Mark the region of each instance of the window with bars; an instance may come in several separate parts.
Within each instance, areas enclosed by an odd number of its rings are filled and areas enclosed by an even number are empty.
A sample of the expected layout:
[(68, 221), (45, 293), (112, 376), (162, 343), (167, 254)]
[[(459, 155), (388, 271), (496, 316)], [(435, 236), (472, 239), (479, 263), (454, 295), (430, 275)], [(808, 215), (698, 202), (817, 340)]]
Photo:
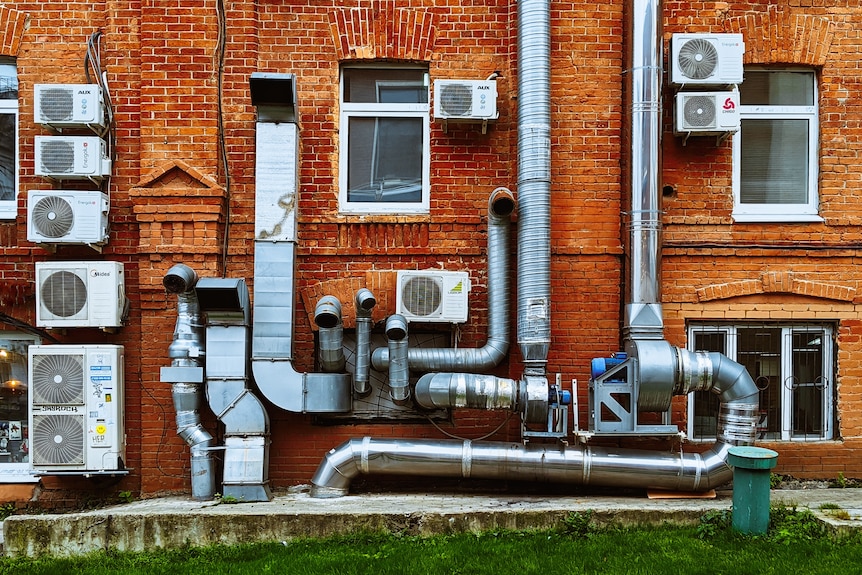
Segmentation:
[(0, 219), (14, 219), (17, 214), (18, 164), (18, 152), (17, 148), (18, 134), (17, 128), (18, 112), (18, 83), (16, 65), (14, 59), (0, 58)]
[[(689, 350), (722, 353), (746, 368), (760, 391), (759, 398), (759, 419), (757, 425), (757, 439), (771, 441), (812, 441), (832, 439), (835, 435), (833, 326), (821, 324), (741, 324), (721, 325), (691, 324), (689, 328)], [(710, 392), (694, 392), (689, 397), (688, 434), (691, 439), (706, 441), (715, 439), (719, 401), (718, 396)]]

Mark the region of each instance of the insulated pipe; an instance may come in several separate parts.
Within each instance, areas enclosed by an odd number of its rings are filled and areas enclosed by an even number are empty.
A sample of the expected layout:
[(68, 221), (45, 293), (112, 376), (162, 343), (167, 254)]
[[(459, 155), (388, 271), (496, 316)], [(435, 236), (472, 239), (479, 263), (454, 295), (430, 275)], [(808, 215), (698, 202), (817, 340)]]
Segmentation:
[(469, 408), (491, 410), (510, 410), (515, 411), (518, 407), (518, 382), (514, 380), (490, 375), (458, 373), (436, 373), (423, 375), (415, 385), (415, 398), (419, 406), (429, 409)]
[(626, 44), (624, 106), (628, 118), (624, 122), (622, 147), (625, 155), (623, 175), (625, 209), (627, 265), (625, 269), (627, 290), (623, 332), (626, 339), (663, 339), (663, 320), (660, 300), (661, 196), (660, 192), (662, 115), (661, 111), (662, 89), (662, 25), (661, 0), (631, 0), (626, 15), (626, 26), (630, 39)]
[(316, 305), (314, 316), (315, 322), (319, 328), (319, 357), (322, 370), (328, 372), (343, 372), (346, 362), (343, 347), (343, 336), (342, 307), (340, 301), (334, 296), (328, 295), (321, 298)]
[(550, 345), (550, 220), (551, 148), (550, 79), (550, 0), (520, 0), (518, 4), (518, 185), (519, 211), (518, 234), (518, 327), (518, 340), (527, 373), (544, 374)]
[(389, 364), (389, 394), (394, 403), (398, 405), (405, 405), (410, 397), (408, 357), (408, 324), (405, 316), (394, 314), (387, 319), (385, 330), (388, 341), (388, 347), (390, 359)]
[[(499, 364), (505, 357), (509, 350), (510, 327), (509, 311), (511, 298), (509, 252), (511, 215), (515, 207), (515, 200), (511, 191), (502, 187), (494, 190), (489, 197), (488, 210), (487, 250), (488, 333), (485, 345), (480, 348), (412, 348), (408, 350), (408, 367), (415, 371), (447, 371), (451, 370), (479, 372), (491, 369)], [(389, 351), (385, 346), (373, 350), (372, 365), (378, 372), (387, 369), (390, 359)]]
[(716, 445), (704, 453), (676, 453), (628, 449), (493, 442), (475, 443), (457, 440), (353, 439), (328, 452), (312, 479), (311, 495), (318, 498), (339, 497), (347, 494), (352, 479), (360, 474), (406, 475), (540, 481), (577, 484), (692, 491), (706, 491), (727, 482), (733, 475), (725, 459), (730, 446), (753, 444), (756, 426), (758, 389), (744, 367), (719, 354), (698, 354), (677, 348), (679, 370), (674, 383), (676, 391), (681, 394), (698, 389), (717, 393), (722, 401)]
[(172, 342), (168, 349), (172, 367), (162, 369), (162, 381), (172, 382), (172, 397), (176, 415), (177, 434), (190, 446), (192, 497), (197, 500), (211, 500), (215, 493), (215, 462), (211, 452), (215, 439), (202, 425), (199, 412), (203, 399), (203, 361), (205, 350), (200, 308), (194, 288), (198, 280), (197, 273), (184, 263), (171, 267), (163, 279), (163, 285), (168, 292), (178, 295), (177, 319)]
[(369, 395), (372, 390), (370, 384), (370, 335), (372, 327), (372, 310), (376, 304), (376, 299), (370, 290), (362, 287), (355, 295), (356, 347), (353, 381), (353, 391), (357, 396), (362, 397)]

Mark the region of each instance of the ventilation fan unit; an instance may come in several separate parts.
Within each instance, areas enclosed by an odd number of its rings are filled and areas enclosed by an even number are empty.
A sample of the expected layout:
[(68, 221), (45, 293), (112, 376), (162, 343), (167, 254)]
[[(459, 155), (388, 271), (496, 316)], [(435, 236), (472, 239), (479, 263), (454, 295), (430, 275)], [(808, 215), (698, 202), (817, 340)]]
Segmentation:
[(677, 85), (716, 86), (735, 85), (743, 82), (743, 66), (744, 44), (742, 34), (673, 34), (671, 41), (671, 83)]
[(104, 245), (108, 239), (108, 198), (106, 194), (96, 191), (68, 191), (50, 190), (50, 191), (29, 191), (27, 203), (27, 238), (29, 242), (56, 244), (80, 244), (98, 246)]
[(36, 175), (62, 180), (71, 179), (87, 179), (96, 181), (110, 175), (111, 169), (111, 162), (107, 155), (106, 145), (103, 139), (93, 136), (35, 136), (35, 169)]
[(124, 266), (121, 262), (98, 261), (36, 262), (36, 326), (52, 328), (81, 327), (96, 327), (104, 329), (119, 327), (123, 324), (127, 302), (124, 287)]
[(740, 126), (739, 101), (739, 95), (737, 91), (726, 91), (722, 92), (678, 92), (675, 97), (675, 133), (689, 136), (700, 135), (725, 135), (738, 131)]
[(88, 128), (98, 133), (104, 130), (106, 126), (105, 104), (102, 90), (98, 84), (35, 84), (34, 89), (34, 118), (37, 123), (56, 130)]
[(70, 473), (79, 474), (114, 472), (123, 469), (125, 454), (123, 391), (124, 347), (116, 345), (30, 345), (28, 355), (30, 383), (29, 415), (30, 461), (36, 474), (44, 475)]
[(410, 322), (437, 322), (460, 323), (466, 322), (468, 313), (468, 297), (470, 290), (469, 275), (465, 272), (451, 272), (435, 270), (426, 271), (398, 271), (397, 276), (396, 309)]
[(434, 80), (434, 118), (440, 120), (456, 121), (460, 120), (469, 121), (485, 121), (498, 118), (497, 105), (497, 89), (495, 80), (480, 81), (468, 80)]

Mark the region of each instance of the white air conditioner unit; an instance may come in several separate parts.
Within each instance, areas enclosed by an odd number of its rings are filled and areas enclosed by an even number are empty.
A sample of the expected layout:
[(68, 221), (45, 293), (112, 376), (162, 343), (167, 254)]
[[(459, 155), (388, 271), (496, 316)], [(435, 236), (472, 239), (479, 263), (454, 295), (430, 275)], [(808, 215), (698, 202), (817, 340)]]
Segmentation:
[(88, 128), (97, 132), (104, 130), (107, 124), (103, 92), (98, 84), (35, 84), (34, 89), (34, 118), (37, 123), (57, 130), (65, 128), (75, 129)]
[(471, 286), (468, 274), (464, 272), (452, 272), (437, 270), (427, 270), (425, 271), (398, 271), (397, 276), (396, 310), (410, 322), (437, 322), (462, 323), (467, 321), (468, 311), (468, 298)]
[(678, 92), (675, 97), (675, 115), (674, 130), (677, 135), (685, 135), (689, 136), (727, 134), (737, 132), (740, 127), (739, 94), (736, 90), (719, 92)]
[(85, 191), (37, 190), (28, 192), (27, 209), (27, 240), (36, 243), (63, 244), (104, 245), (108, 239), (108, 195), (98, 191)]
[(99, 180), (111, 174), (111, 162), (107, 154), (106, 144), (103, 139), (93, 136), (35, 136), (35, 171), (36, 175), (62, 180), (67, 179), (82, 179)]
[(124, 347), (117, 345), (30, 345), (28, 355), (30, 387), (29, 400), (29, 433), (31, 466), (37, 474), (106, 472), (123, 470), (125, 455), (124, 407)]
[(745, 47), (742, 34), (674, 34), (671, 39), (671, 83), (676, 85), (719, 86), (739, 84), (743, 82), (743, 58)]
[(125, 319), (127, 303), (124, 285), (124, 266), (121, 262), (101, 261), (53, 261), (36, 263), (36, 326), (52, 328), (81, 327), (113, 328), (122, 326)]
[(498, 118), (497, 105), (497, 86), (494, 80), (481, 81), (471, 80), (434, 80), (434, 117), (438, 120), (459, 121), (484, 121)]

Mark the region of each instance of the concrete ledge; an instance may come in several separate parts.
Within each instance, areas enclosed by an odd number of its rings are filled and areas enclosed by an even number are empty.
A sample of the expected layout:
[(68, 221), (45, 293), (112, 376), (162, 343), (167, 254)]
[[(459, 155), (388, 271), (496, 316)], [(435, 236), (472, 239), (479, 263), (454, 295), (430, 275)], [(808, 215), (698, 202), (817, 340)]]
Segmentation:
[[(414, 535), (426, 535), (498, 529), (540, 529), (557, 527), (569, 513), (591, 511), (595, 525), (694, 524), (709, 510), (725, 510), (731, 507), (731, 492), (720, 492), (715, 499), (650, 499), (644, 496), (560, 496), (546, 497), (511, 495), (482, 496), (453, 494), (373, 494), (353, 495), (337, 499), (313, 499), (303, 492), (277, 496), (271, 502), (231, 504), (193, 501), (182, 497), (160, 498), (78, 513), (10, 516), (3, 524), (5, 551), (8, 556), (78, 555), (100, 550), (132, 551), (287, 540), (299, 537), (320, 537), (364, 530), (398, 532)], [(862, 501), (862, 489), (774, 491), (772, 499), (816, 511), (822, 503), (831, 502), (848, 509), (850, 500), (858, 507)]]

